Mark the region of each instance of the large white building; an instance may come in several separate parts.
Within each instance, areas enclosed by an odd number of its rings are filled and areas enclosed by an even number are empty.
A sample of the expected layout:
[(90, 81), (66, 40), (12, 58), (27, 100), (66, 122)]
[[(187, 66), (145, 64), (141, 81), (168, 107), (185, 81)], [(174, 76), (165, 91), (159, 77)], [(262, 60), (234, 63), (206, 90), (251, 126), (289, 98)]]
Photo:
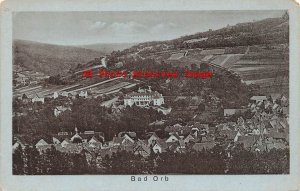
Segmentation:
[(138, 106), (148, 106), (152, 104), (155, 106), (159, 106), (163, 104), (164, 104), (164, 99), (162, 95), (156, 91), (152, 91), (149, 87), (149, 89), (139, 89), (138, 92), (133, 92), (129, 94), (127, 94), (124, 98), (124, 105), (127, 106), (127, 105), (131, 106), (134, 104)]

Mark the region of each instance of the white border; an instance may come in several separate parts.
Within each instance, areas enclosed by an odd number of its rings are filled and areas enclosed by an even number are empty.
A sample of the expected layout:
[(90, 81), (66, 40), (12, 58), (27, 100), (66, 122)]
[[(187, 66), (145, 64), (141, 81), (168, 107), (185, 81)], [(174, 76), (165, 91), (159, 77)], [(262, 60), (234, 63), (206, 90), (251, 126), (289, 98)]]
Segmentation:
[[(10, 0), (4, 2), (1, 6), (0, 19), (1, 23), (0, 50), (1, 90), (0, 104), (1, 108), (0, 149), (0, 189), (11, 191), (38, 190), (68, 190), (72, 191), (79, 190), (89, 191), (102, 190), (185, 190), (226, 190), (230, 191), (235, 190), (258, 190), (287, 191), (300, 189), (299, 143), (300, 107), (299, 101), (300, 93), (300, 86), (298, 74), (300, 76), (299, 54), (300, 18), (299, 7), (291, 0), (189, 0), (164, 0), (154, 0), (150, 1), (142, 0), (81, 0), (67, 0), (63, 1), (55, 0)], [(164, 10), (275, 10), (273, 9), (289, 10), (290, 22), (290, 135), (290, 145), (291, 149), (290, 168), (290, 175), (183, 175), (169, 176), (169, 182), (130, 182), (130, 176), (117, 176), (113, 175), (107, 176), (90, 175), (78, 176), (12, 176), (11, 168), (12, 164), (12, 137), (12, 47), (12, 11), (123, 11)]]

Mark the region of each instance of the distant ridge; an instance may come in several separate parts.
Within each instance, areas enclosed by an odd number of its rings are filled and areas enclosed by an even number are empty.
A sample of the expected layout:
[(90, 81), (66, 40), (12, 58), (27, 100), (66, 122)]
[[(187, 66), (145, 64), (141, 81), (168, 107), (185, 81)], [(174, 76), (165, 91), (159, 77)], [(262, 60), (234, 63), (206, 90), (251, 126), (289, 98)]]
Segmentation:
[(64, 74), (70, 70), (71, 68), (75, 67), (79, 64), (84, 64), (93, 59), (105, 55), (103, 52), (87, 49), (88, 48), (70, 46), (66, 46), (50, 44), (23, 40), (13, 40), (13, 56), (14, 60), (13, 64), (18, 65), (26, 69), (42, 72), (48, 75)]
[(97, 44), (80, 45), (78, 47), (86, 48), (89, 49), (102, 52), (106, 54), (109, 54), (114, 51), (121, 51), (125, 49), (129, 48), (139, 43), (95, 43)]

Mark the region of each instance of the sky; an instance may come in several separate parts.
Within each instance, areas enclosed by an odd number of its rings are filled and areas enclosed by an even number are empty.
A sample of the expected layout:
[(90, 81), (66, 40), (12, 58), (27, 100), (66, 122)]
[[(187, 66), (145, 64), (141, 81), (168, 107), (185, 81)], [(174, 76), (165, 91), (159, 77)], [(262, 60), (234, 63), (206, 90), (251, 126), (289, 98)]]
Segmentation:
[(34, 41), (52, 44), (67, 45), (84, 45), (102, 43), (134, 43), (158, 40), (168, 40), (195, 33), (206, 31), (209, 29), (218, 29), (226, 26), (244, 22), (250, 22), (267, 18), (278, 17), (282, 16), (285, 11), (274, 11), (154, 11), (120, 12), (18, 12), (13, 14), (13, 39), (17, 39)]

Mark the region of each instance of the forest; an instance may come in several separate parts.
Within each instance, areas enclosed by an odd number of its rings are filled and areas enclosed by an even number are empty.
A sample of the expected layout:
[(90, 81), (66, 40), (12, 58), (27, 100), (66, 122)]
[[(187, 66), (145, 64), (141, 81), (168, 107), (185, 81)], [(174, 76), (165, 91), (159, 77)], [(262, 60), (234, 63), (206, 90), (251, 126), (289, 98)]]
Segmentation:
[(19, 146), (15, 151), (13, 155), (13, 175), (56, 175), (79, 174), (289, 174), (289, 153), (288, 149), (282, 150), (277, 150), (273, 149), (267, 152), (252, 152), (244, 149), (241, 145), (231, 151), (232, 156), (228, 158), (224, 149), (217, 146), (210, 150), (195, 151), (191, 150), (185, 153), (176, 153), (168, 152), (160, 154), (151, 153), (149, 157), (145, 158), (139, 155), (124, 151), (119, 151), (110, 155), (101, 156), (100, 154), (95, 153), (95, 156), (88, 161), (84, 151), (76, 154), (72, 153), (62, 153), (58, 151), (53, 147), (40, 154), (36, 148), (27, 147), (23, 150)]

